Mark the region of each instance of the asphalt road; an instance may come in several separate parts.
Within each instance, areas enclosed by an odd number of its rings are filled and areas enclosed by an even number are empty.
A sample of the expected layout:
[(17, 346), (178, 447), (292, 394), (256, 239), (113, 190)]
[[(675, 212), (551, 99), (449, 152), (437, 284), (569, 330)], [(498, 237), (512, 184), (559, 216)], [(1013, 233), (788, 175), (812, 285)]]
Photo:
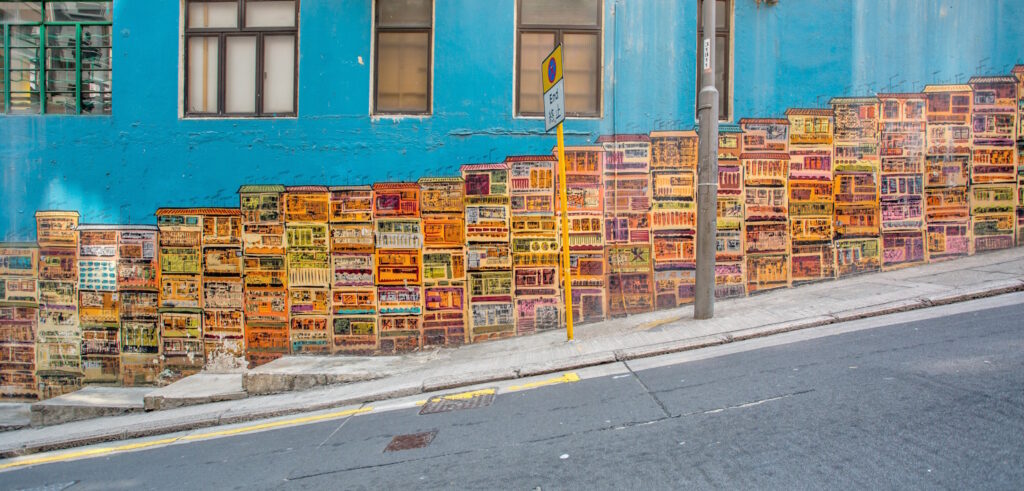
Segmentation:
[[(33, 466), (0, 473), (0, 489), (274, 489), (498, 488), (503, 489), (857, 488), (888, 489), (1022, 489), (1024, 480), (1024, 304), (1019, 304), (864, 330), (652, 368), (656, 363), (639, 361), (616, 374), (518, 392), (497, 394), (490, 406), (424, 415), (411, 408), (95, 458)], [(393, 436), (437, 431), (425, 448), (384, 452)]]

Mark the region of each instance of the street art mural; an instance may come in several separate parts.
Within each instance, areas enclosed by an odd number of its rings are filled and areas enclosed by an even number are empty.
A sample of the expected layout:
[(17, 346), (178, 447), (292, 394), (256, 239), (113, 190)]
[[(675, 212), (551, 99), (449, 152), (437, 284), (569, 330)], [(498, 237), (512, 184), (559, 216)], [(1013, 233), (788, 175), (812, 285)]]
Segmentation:
[[(689, 129), (600, 137), (593, 144), (566, 147), (568, 244), (561, 244), (558, 161), (553, 155), (515, 155), (500, 162), (463, 164), (458, 176), (423, 177), (415, 181), (342, 186), (253, 184), (238, 188), (238, 208), (158, 208), (154, 225), (81, 224), (76, 211), (50, 210), (36, 212), (36, 243), (0, 243), (0, 399), (43, 400), (91, 384), (158, 385), (224, 362), (260, 365), (287, 354), (385, 354), (523, 335), (561, 327), (566, 319), (561, 247), (569, 247), (574, 319), (581, 324), (692, 303), (695, 265), (697, 133)], [(973, 77), (967, 84), (926, 86), (921, 93), (881, 93), (871, 97), (836, 97), (824, 108), (792, 108), (782, 118), (747, 118), (720, 127), (717, 212), (716, 296), (735, 297), (817, 281), (944, 260), (1024, 244), (1024, 66), (1015, 67), (1010, 76)]]

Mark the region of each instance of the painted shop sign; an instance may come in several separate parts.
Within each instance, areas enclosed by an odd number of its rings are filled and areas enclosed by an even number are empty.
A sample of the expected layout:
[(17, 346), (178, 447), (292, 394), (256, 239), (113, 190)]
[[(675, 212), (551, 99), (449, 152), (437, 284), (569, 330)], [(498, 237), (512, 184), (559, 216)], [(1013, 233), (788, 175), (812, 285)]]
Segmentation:
[(375, 289), (371, 288), (336, 290), (332, 291), (332, 313), (335, 315), (342, 315), (349, 316), (356, 315), (360, 316), (373, 315), (377, 314), (376, 298), (377, 294)]
[(244, 259), (244, 285), (247, 287), (272, 287), (279, 288), (284, 287), (286, 283), (287, 271), (284, 257), (278, 256), (246, 256)]

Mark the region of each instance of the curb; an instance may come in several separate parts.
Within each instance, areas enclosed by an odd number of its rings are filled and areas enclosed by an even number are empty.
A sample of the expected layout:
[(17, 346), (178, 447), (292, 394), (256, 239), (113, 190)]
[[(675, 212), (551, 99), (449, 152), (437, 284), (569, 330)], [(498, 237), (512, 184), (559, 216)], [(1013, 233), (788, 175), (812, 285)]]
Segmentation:
[(588, 354), (551, 362), (526, 365), (521, 367), (432, 378), (421, 383), (353, 397), (312, 404), (304, 404), (267, 410), (255, 410), (233, 414), (229, 412), (210, 417), (202, 417), (189, 421), (179, 421), (128, 430), (119, 430), (76, 437), (55, 442), (30, 442), (20, 447), (0, 450), (0, 458), (8, 458), (93, 444), (153, 436), (189, 430), (361, 404), (431, 392), (458, 388), (485, 383), (520, 378), (699, 349), (799, 330), (873, 317), (1024, 291), (1024, 279), (995, 282), (983, 287), (964, 289), (912, 299), (885, 303), (865, 308), (728, 332), (696, 338)]

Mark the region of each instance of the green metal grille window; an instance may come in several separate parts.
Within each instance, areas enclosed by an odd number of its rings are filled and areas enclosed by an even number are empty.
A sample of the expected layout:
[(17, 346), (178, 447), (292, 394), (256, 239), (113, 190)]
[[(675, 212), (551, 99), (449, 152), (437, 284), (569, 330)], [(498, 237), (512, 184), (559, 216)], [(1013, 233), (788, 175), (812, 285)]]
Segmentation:
[(20, 1), (0, 0), (0, 70), (3, 76), (0, 82), (0, 93), (3, 97), (0, 113), (9, 114), (111, 114), (112, 75), (111, 56), (112, 0), (48, 1)]

